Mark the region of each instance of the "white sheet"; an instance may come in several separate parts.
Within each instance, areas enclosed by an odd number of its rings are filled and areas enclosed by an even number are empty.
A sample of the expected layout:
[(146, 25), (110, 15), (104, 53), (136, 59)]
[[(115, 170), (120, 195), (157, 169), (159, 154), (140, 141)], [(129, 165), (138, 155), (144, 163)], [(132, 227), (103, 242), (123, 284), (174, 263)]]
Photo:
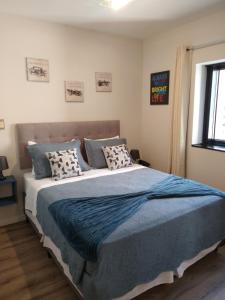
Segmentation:
[(138, 169), (144, 168), (146, 168), (142, 166), (137, 164), (135, 164), (131, 167), (118, 169), (119, 170), (114, 170), (112, 171), (106, 168), (102, 169), (93, 169), (85, 172), (84, 171), (82, 176), (72, 177), (65, 179), (57, 181), (55, 181), (51, 178), (45, 178), (38, 180), (35, 179), (31, 172), (27, 173), (24, 174), (25, 186), (25, 191), (26, 195), (25, 202), (25, 209), (31, 211), (34, 217), (37, 213), (36, 205), (38, 192), (42, 189), (45, 188), (72, 182), (77, 182), (82, 180), (86, 180), (92, 178), (103, 176), (128, 172)]

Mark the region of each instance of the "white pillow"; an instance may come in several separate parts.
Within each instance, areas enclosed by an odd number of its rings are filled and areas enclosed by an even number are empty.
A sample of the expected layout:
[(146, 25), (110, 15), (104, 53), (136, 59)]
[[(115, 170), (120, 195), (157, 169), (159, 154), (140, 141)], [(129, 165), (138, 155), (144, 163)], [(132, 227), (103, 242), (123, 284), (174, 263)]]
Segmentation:
[[(37, 143), (33, 141), (29, 141), (27, 142), (28, 146), (37, 144)], [(32, 174), (35, 178), (35, 174), (33, 164), (33, 160), (32, 162)]]
[(108, 167), (110, 170), (121, 169), (119, 168), (129, 167), (133, 165), (132, 160), (130, 156), (129, 152), (126, 145), (124, 144), (120, 145), (114, 146), (103, 146), (102, 148)]
[(96, 139), (84, 138), (84, 140), (88, 140), (101, 141), (115, 139), (119, 139), (119, 136), (113, 136), (115, 137), (108, 138)]
[(30, 145), (33, 145), (38, 144), (36, 142), (32, 141), (28, 141), (27, 143), (30, 147)]

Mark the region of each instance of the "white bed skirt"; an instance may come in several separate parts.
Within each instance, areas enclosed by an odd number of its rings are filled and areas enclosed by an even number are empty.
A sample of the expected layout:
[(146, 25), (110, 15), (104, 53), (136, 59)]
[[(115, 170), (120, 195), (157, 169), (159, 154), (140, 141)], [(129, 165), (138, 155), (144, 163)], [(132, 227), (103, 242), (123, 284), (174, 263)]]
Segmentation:
[[(212, 246), (202, 251), (197, 255), (191, 259), (182, 262), (175, 272), (171, 271), (164, 272), (158, 275), (153, 281), (139, 285), (134, 288), (130, 291), (124, 295), (118, 298), (114, 298), (113, 300), (128, 300), (134, 298), (148, 290), (152, 288), (161, 284), (170, 284), (174, 282), (174, 278), (175, 276), (179, 278), (183, 276), (185, 270), (208, 254), (216, 249), (220, 242), (220, 241)], [(41, 241), (43, 244), (43, 246), (51, 250), (60, 265), (63, 269), (65, 275), (70, 281), (82, 298), (83, 296), (78, 287), (73, 283), (71, 274), (70, 273), (68, 265), (63, 262), (60, 250), (53, 242), (49, 237), (44, 235), (41, 227), (37, 219), (32, 215), (33, 214), (26, 209), (26, 214), (28, 217), (36, 227), (39, 232), (42, 236)]]

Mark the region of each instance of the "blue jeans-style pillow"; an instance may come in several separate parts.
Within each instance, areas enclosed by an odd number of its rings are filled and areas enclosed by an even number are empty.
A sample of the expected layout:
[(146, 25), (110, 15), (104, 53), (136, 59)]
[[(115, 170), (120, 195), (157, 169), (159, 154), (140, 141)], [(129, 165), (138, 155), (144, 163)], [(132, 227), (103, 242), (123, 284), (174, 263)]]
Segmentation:
[(98, 169), (103, 168), (107, 168), (107, 163), (103, 152), (102, 147), (107, 146), (115, 146), (123, 144), (127, 144), (126, 139), (124, 138), (118, 138), (112, 139), (113, 138), (110, 139), (98, 140), (84, 139), (85, 144), (85, 148), (88, 160), (89, 165), (94, 168)]
[(82, 171), (87, 171), (91, 169), (90, 167), (84, 160), (80, 150), (80, 145), (81, 145), (79, 140), (74, 140), (76, 141), (62, 143), (40, 144), (38, 144), (27, 146), (28, 151), (32, 160), (35, 176), (36, 179), (40, 179), (48, 177), (51, 177), (52, 175), (50, 164), (48, 159), (45, 152), (49, 152), (58, 151), (72, 149), (77, 149), (77, 154), (79, 163)]

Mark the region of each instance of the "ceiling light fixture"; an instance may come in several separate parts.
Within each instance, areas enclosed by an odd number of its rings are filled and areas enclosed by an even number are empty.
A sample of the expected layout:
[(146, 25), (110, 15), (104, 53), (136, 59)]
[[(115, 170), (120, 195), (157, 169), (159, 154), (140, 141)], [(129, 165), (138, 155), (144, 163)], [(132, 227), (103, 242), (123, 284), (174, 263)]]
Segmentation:
[(101, 3), (101, 5), (112, 9), (114, 10), (118, 10), (129, 4), (129, 3), (134, 0), (103, 0), (99, 3)]

